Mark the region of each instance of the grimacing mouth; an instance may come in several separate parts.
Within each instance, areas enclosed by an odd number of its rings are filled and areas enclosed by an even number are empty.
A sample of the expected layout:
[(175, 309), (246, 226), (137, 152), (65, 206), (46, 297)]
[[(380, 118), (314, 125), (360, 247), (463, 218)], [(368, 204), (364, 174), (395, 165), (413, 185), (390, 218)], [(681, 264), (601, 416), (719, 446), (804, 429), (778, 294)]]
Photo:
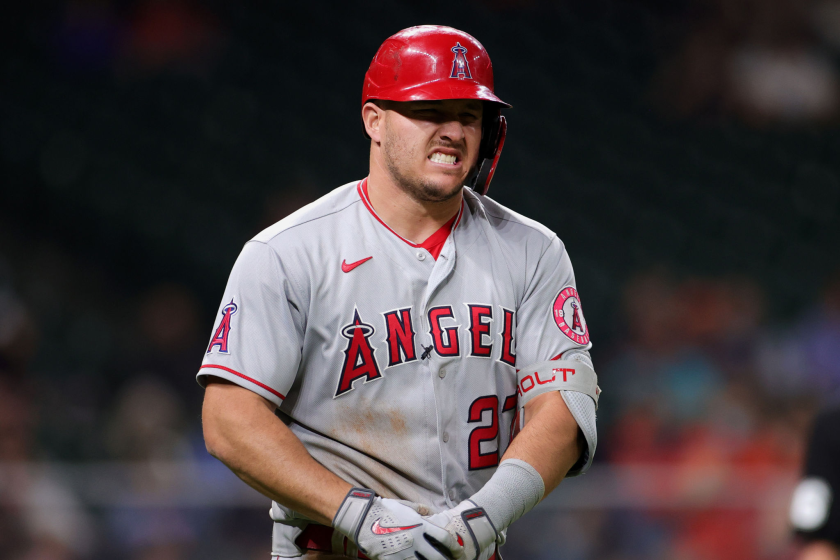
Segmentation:
[(447, 165), (457, 165), (462, 161), (463, 157), (462, 151), (452, 146), (438, 145), (432, 149), (431, 153), (427, 157), (431, 162)]
[(431, 161), (437, 163), (455, 165), (459, 161), (458, 157), (454, 155), (446, 154), (435, 151), (427, 158)]

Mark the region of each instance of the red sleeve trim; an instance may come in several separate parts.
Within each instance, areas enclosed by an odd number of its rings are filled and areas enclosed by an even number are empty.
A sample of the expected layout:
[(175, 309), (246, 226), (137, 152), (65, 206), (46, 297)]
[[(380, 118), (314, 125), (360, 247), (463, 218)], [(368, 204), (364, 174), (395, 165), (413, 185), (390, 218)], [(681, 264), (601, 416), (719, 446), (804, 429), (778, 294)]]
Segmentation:
[(268, 391), (282, 400), (285, 400), (286, 397), (277, 391), (266, 385), (260, 382), (234, 370), (221, 365), (209, 364), (207, 365), (202, 365), (199, 369), (210, 368), (214, 368), (223, 370), (233, 374), (246, 380)]

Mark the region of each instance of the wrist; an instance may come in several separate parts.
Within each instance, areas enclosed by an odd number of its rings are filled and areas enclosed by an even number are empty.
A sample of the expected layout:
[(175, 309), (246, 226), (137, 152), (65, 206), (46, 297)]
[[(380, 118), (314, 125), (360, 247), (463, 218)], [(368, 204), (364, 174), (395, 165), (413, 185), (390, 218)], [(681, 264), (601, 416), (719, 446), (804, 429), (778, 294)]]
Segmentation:
[(499, 534), (527, 512), (531, 510), (543, 498), (545, 491), (545, 486), (542, 478), (533, 466), (524, 461), (517, 459), (507, 459), (501, 463), (492, 477), (479, 491), (469, 498), (471, 502), (484, 509)]
[(375, 493), (369, 489), (354, 487), (349, 490), (345, 496), (334, 517), (331, 524), (336, 530), (343, 534), (355, 543), (357, 539), (358, 528), (369, 511), (375, 497)]

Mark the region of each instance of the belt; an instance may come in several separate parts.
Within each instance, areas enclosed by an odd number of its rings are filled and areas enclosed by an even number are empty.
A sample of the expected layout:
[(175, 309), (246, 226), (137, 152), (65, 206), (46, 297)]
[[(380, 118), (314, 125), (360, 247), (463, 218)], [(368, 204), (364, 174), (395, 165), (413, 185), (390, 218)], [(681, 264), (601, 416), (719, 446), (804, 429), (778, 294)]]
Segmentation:
[[(346, 537), (335, 532), (333, 528), (311, 522), (295, 540), (295, 544), (302, 550), (308, 550), (328, 552), (340, 554), (346, 554), (348, 541)], [(369, 558), (360, 551), (357, 558), (364, 559)], [(338, 550), (334, 550), (334, 537), (338, 537), (335, 543)], [(494, 553), (490, 560), (497, 560), (497, 555)]]

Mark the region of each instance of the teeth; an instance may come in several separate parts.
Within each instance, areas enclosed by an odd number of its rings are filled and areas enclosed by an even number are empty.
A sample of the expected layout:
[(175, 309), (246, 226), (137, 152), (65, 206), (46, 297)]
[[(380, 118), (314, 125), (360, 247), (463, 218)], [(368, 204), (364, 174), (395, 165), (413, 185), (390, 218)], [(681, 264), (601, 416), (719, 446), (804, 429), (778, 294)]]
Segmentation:
[(457, 160), (457, 157), (453, 155), (447, 155), (439, 152), (435, 152), (435, 153), (431, 155), (429, 159), (434, 162), (440, 163), (451, 164), (455, 164)]

